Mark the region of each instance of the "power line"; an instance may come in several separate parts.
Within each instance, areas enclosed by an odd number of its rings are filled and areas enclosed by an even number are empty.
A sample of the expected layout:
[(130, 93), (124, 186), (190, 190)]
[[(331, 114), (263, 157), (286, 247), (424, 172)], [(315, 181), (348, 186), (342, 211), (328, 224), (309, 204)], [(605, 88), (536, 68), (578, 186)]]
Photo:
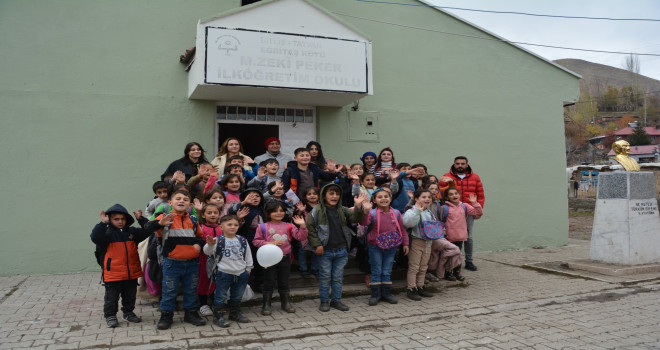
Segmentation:
[[(384, 21), (336, 12), (332, 13), (342, 16), (368, 21), (412, 29), (450, 35), (471, 38), (476, 39), (502, 42), (511, 44), (526, 45), (540, 47), (559, 49), (577, 51), (616, 54), (646, 56), (651, 56), (660, 57), (660, 54), (642, 53), (611, 51), (604, 50), (584, 49), (549, 45), (512, 41), (495, 38), (490, 38), (471, 35), (448, 32), (427, 28), (418, 27), (414, 26)], [(361, 1), (363, 0), (356, 0)]]
[[(656, 91), (652, 91), (640, 94), (635, 94), (634, 96), (638, 98), (644, 97), (646, 96), (660, 93), (660, 89)], [(591, 100), (580, 101), (576, 101), (574, 104), (590, 103), (594, 102), (598, 103), (600, 101), (597, 99), (589, 99)], [(616, 100), (628, 98), (627, 96), (626, 96), (618, 96), (613, 98)]]
[(372, 0), (355, 0), (359, 2), (364, 2), (384, 4), (393, 5), (414, 6), (429, 7), (465, 11), (480, 12), (485, 13), (506, 14), (523, 15), (528, 16), (573, 19), (601, 20), (618, 21), (643, 21), (660, 22), (660, 19), (644, 18), (620, 18), (600, 17), (578, 16), (551, 15), (545, 14), (538, 14), (522, 12), (508, 11), (504, 11), (484, 10), (463, 8), (432, 5), (391, 2)]

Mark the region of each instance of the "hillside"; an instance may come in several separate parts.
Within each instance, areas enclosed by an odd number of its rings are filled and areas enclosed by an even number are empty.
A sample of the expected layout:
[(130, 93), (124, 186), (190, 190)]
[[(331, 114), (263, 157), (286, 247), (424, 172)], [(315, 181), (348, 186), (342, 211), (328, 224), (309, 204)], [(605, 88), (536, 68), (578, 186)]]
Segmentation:
[(620, 89), (624, 86), (630, 86), (634, 83), (639, 86), (641, 90), (652, 91), (660, 91), (660, 81), (638, 74), (631, 73), (623, 69), (596, 63), (594, 63), (578, 59), (561, 59), (552, 61), (572, 71), (581, 75), (580, 86), (582, 90), (586, 91), (593, 96), (600, 96), (606, 92), (609, 85)]

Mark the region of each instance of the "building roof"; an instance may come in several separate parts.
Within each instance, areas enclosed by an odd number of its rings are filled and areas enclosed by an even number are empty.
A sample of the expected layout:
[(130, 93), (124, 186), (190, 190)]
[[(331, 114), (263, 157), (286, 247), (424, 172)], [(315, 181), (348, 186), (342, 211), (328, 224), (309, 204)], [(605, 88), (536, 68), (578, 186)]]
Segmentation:
[[(633, 134), (634, 132), (634, 128), (630, 127), (625, 127), (627, 128), (620, 129), (615, 131), (614, 134), (616, 136), (628, 136)], [(660, 128), (652, 127), (647, 127), (644, 127), (644, 129), (649, 136), (660, 136)], [(605, 134), (601, 136), (606, 136)]]
[[(648, 155), (655, 154), (658, 150), (658, 146), (656, 145), (643, 145), (641, 146), (631, 146), (630, 149), (630, 155)], [(615, 154), (613, 150), (609, 151), (608, 156), (614, 156)]]

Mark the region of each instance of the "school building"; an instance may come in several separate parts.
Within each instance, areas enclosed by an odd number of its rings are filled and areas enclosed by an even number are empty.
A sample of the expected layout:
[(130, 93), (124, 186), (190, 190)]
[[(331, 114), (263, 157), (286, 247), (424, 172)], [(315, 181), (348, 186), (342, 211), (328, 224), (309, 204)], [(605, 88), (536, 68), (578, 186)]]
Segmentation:
[(455, 16), (420, 1), (400, 0), (395, 4), (346, 0), (266, 0), (247, 5), (239, 0), (84, 1), (80, 0), (38, 1), (0, 0), (0, 64), (0, 120), (2, 180), (0, 275), (98, 271), (89, 234), (101, 211), (118, 202), (130, 209), (144, 208), (152, 196), (151, 187), (170, 162), (181, 157), (186, 143), (197, 140), (207, 150), (206, 157), (212, 159), (220, 141), (231, 134), (239, 137), (253, 156), (264, 153), (263, 142), (267, 136), (280, 136), (286, 153), (315, 139), (321, 143), (325, 154), (343, 163), (356, 162), (363, 151), (375, 151), (390, 145), (398, 162), (425, 163), (433, 175), (448, 172), (455, 156), (464, 154), (482, 179), (486, 191), (485, 216), (475, 223), (475, 250), (484, 251), (566, 244), (568, 227), (565, 175), (563, 103), (578, 99), (578, 75)]

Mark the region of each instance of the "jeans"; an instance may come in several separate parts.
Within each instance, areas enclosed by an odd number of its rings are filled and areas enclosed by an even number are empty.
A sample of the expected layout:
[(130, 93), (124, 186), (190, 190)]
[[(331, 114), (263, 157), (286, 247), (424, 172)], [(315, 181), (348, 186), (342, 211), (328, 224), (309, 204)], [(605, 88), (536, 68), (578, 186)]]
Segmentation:
[(118, 304), (120, 296), (122, 300), (122, 312), (125, 314), (133, 311), (135, 307), (137, 288), (137, 279), (132, 279), (130, 280), (117, 281), (109, 282), (105, 282), (104, 313), (104, 317), (116, 316), (118, 309)]
[(275, 265), (265, 269), (264, 276), (264, 282), (263, 293), (272, 293), (274, 288), (275, 284), (277, 284), (279, 294), (289, 293), (289, 280), (291, 265), (291, 258), (290, 254), (285, 254), (280, 262)]
[(395, 255), (396, 255), (397, 247), (384, 250), (375, 245), (370, 244), (368, 245), (369, 251), (369, 260), (371, 267), (371, 285), (384, 284), (391, 284), (391, 276)]
[(198, 258), (186, 260), (174, 260), (167, 258), (163, 258), (162, 298), (160, 303), (161, 311), (173, 312), (175, 308), (175, 301), (178, 291), (179, 284), (182, 284), (183, 296), (183, 306), (185, 310), (193, 310), (197, 308), (197, 295), (196, 291), (198, 282), (199, 260)]
[(466, 220), (467, 224), (468, 234), (468, 238), (465, 242), (465, 261), (466, 263), (471, 262), (469, 263), (473, 262), (473, 232), (474, 216), (470, 215), (468, 215)]
[(229, 291), (229, 303), (240, 303), (245, 290), (247, 286), (250, 275), (246, 270), (240, 275), (234, 275), (218, 271), (217, 270), (215, 277), (216, 288), (215, 290), (213, 303), (215, 307), (225, 304), (227, 300), (227, 295)]
[[(311, 252), (305, 250), (301, 247), (298, 252), (298, 260), (300, 272), (304, 272), (315, 273), (318, 271), (318, 256)], [(311, 263), (309, 267), (307, 263), (307, 259), (311, 256)]]
[(330, 286), (332, 289), (332, 301), (337, 301), (341, 300), (342, 292), (344, 268), (348, 260), (348, 252), (346, 248), (341, 248), (337, 249), (324, 249), (324, 253), (319, 260), (319, 293), (321, 302), (328, 302), (330, 299)]

